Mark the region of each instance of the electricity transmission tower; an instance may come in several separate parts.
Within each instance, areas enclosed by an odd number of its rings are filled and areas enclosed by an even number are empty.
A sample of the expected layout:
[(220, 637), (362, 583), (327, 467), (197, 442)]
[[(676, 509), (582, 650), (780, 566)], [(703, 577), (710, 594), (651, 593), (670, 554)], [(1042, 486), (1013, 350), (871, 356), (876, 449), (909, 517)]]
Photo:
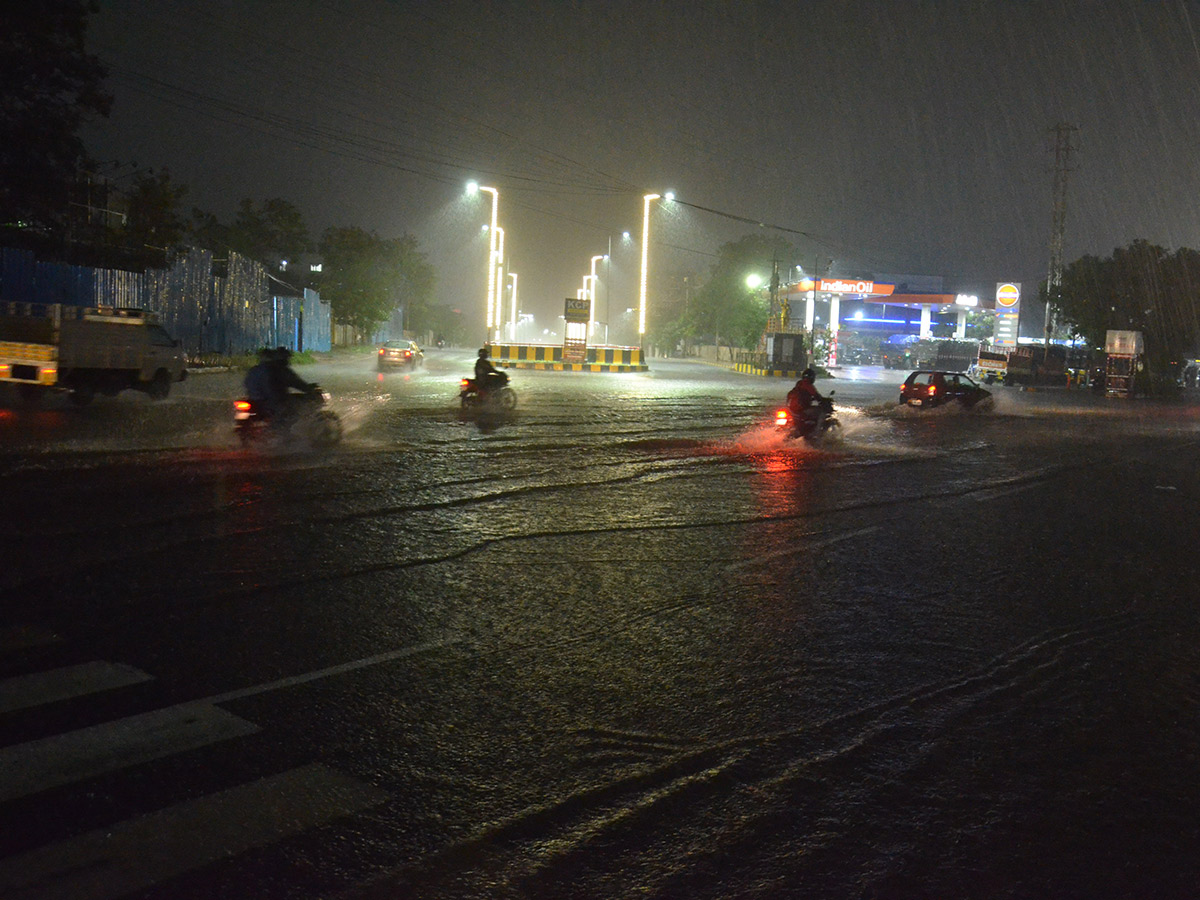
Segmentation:
[(1073, 143), (1078, 131), (1078, 127), (1065, 123), (1059, 123), (1050, 129), (1054, 137), (1054, 153), (1055, 157), (1052, 192), (1052, 226), (1050, 240), (1050, 255), (1045, 316), (1045, 352), (1047, 356), (1054, 326), (1052, 307), (1058, 300), (1061, 293), (1063, 262), (1063, 248), (1066, 219), (1068, 174), (1072, 171), (1071, 156), (1078, 149)]

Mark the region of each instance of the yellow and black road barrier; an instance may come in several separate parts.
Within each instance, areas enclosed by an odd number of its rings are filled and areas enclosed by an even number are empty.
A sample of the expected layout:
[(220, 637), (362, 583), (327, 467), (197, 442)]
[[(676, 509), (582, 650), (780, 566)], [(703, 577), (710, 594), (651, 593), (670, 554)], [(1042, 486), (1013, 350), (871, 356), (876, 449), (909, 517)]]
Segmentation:
[(491, 360), (497, 365), (513, 368), (564, 371), (603, 372), (643, 372), (648, 370), (640, 348), (630, 347), (588, 347), (583, 361), (564, 359), (563, 347), (559, 345), (521, 344), (497, 344), (489, 344)]

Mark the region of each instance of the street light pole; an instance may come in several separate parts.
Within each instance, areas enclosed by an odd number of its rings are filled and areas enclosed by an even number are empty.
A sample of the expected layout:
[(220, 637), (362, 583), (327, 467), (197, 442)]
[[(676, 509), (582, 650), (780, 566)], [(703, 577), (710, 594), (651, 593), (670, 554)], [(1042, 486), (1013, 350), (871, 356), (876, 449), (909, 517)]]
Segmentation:
[(496, 341), (501, 340), (501, 321), (503, 317), (503, 299), (501, 295), (504, 280), (502, 275), (504, 255), (504, 231), (503, 227), (497, 227), (497, 247), (493, 272), (493, 279), (495, 303), (494, 334)]
[(605, 257), (606, 267), (606, 277), (605, 281), (606, 291), (605, 330), (605, 345), (608, 345), (608, 324), (610, 320), (611, 290), (612, 238), (611, 233), (608, 237), (608, 252)]
[(486, 304), (486, 333), (485, 342), (491, 339), (492, 330), (496, 318), (496, 269), (498, 265), (497, 255), (498, 229), (498, 188), (479, 185), (475, 182), (469, 182), (468, 187), (468, 192), (473, 193), (481, 191), (491, 194), (492, 198), (489, 234), (488, 281)]
[(512, 280), (511, 315), (511, 329), (512, 335), (511, 340), (515, 343), (516, 337), (518, 310), (517, 293), (518, 273), (514, 272), (507, 273)]
[(596, 263), (603, 259), (607, 259), (607, 255), (596, 255), (591, 258), (590, 266), (591, 288), (591, 292), (589, 296), (589, 334), (594, 334), (596, 323), (596, 304), (595, 300), (597, 275), (596, 277)]
[(639, 285), (639, 322), (638, 326), (639, 344), (644, 346), (644, 340), (646, 317), (648, 263), (648, 245), (650, 214), (650, 203), (654, 200), (659, 199), (661, 195), (654, 193), (644, 195), (640, 276)]

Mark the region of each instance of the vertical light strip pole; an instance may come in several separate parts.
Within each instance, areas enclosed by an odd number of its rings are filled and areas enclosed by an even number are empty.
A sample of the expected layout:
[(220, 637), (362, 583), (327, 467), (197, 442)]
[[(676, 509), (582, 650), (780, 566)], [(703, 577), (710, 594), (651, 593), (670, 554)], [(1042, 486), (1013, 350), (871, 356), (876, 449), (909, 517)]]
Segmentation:
[(503, 317), (503, 299), (502, 295), (504, 278), (502, 273), (504, 265), (504, 241), (505, 233), (502, 227), (496, 227), (497, 246), (492, 276), (494, 303), (495, 301), (494, 330), (494, 339), (498, 341), (502, 340), (501, 329), (501, 321)]
[(644, 195), (640, 277), (639, 286), (639, 322), (638, 326), (639, 344), (644, 352), (644, 339), (646, 319), (647, 285), (648, 275), (648, 248), (650, 213), (650, 205), (653, 200), (659, 199), (661, 195), (654, 193)]
[(590, 264), (591, 290), (589, 297), (589, 336), (595, 335), (596, 317), (596, 286), (597, 282), (596, 269), (596, 265), (598, 261), (608, 259), (608, 254), (592, 256)]
[(495, 317), (496, 285), (495, 281), (497, 261), (498, 219), (498, 190), (493, 187), (482, 186), (473, 181), (468, 183), (467, 189), (469, 194), (473, 194), (479, 191), (490, 193), (492, 197), (489, 237), (488, 277), (486, 321), (486, 340), (490, 340)]
[(516, 333), (518, 317), (517, 285), (518, 281), (518, 273), (509, 271), (508, 276), (512, 281), (511, 312), (511, 341), (516, 344)]

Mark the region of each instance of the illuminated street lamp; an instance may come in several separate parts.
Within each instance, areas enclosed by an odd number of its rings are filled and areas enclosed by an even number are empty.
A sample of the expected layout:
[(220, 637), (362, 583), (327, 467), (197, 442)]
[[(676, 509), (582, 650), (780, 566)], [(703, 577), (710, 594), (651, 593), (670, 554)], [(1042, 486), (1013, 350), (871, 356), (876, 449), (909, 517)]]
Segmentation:
[(661, 195), (652, 193), (644, 195), (640, 277), (639, 284), (639, 321), (638, 325), (639, 343), (643, 340), (645, 332), (648, 265), (648, 247), (650, 212), (650, 203), (654, 200), (659, 199)]
[(492, 194), (491, 218), (489, 234), (488, 278), (486, 323), (487, 333), (489, 339), (496, 317), (496, 269), (499, 263), (497, 247), (498, 235), (498, 191), (495, 187), (482, 186), (473, 181), (468, 183), (467, 188), (469, 195), (481, 191)]
[(763, 278), (754, 272), (746, 277), (745, 282), (748, 288), (752, 290), (755, 290), (763, 284)]
[(518, 274), (514, 272), (509, 272), (508, 277), (512, 279), (511, 296), (511, 314), (510, 318), (511, 324), (512, 340), (516, 342), (516, 334), (518, 318), (517, 286), (518, 278)]
[(608, 254), (592, 256), (590, 266), (591, 290), (589, 297), (589, 334), (594, 334), (596, 323), (595, 315), (596, 307), (596, 285), (597, 281), (596, 270), (596, 265), (599, 260), (608, 260)]
[(504, 249), (504, 241), (505, 233), (503, 227), (497, 226), (495, 263), (493, 269), (493, 280), (495, 305), (494, 328), (495, 341), (501, 340), (501, 321), (503, 317), (503, 299), (500, 293), (503, 285)]

